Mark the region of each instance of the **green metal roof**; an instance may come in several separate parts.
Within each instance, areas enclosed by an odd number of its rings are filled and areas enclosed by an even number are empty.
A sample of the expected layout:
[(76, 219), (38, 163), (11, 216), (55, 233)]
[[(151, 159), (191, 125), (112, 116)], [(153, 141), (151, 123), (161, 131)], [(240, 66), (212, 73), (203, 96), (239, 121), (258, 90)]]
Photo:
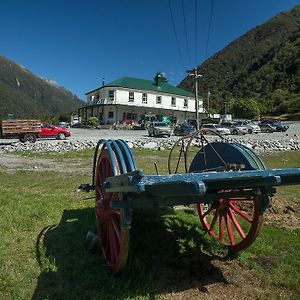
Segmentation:
[(128, 77), (123, 77), (121, 78), (116, 80), (110, 83), (105, 85), (102, 87), (89, 92), (87, 94), (106, 87), (120, 87), (133, 89), (149, 91), (153, 91), (159, 93), (163, 93), (174, 94), (189, 97), (194, 97), (194, 94), (190, 92), (167, 83), (162, 83), (158, 86), (156, 85), (154, 81), (136, 78)]

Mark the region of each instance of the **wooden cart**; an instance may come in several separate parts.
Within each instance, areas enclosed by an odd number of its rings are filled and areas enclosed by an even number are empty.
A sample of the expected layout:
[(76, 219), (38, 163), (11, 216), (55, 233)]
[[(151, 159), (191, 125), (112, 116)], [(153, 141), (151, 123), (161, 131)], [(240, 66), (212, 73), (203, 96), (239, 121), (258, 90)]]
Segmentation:
[[(185, 137), (177, 141), (171, 150), (168, 163), (170, 174), (162, 175), (144, 176), (143, 172), (137, 169), (135, 159), (128, 145), (122, 140), (100, 140), (95, 150), (93, 172), (93, 185), (81, 185), (84, 191), (95, 190), (96, 199), (95, 206), (97, 228), (102, 251), (107, 262), (115, 274), (121, 271), (126, 265), (128, 253), (130, 228), (132, 221), (132, 212), (134, 208), (146, 208), (166, 206), (194, 204), (198, 211), (199, 221), (202, 225), (204, 230), (220, 243), (231, 251), (241, 251), (250, 246), (256, 238), (261, 226), (263, 214), (271, 204), (271, 198), (276, 192), (275, 187), (281, 185), (300, 184), (300, 168), (282, 169), (267, 169), (264, 163), (254, 151), (241, 144), (229, 143), (223, 141), (209, 142), (201, 130), (191, 136)], [(193, 152), (197, 146), (199, 150), (189, 161), (189, 153)]]

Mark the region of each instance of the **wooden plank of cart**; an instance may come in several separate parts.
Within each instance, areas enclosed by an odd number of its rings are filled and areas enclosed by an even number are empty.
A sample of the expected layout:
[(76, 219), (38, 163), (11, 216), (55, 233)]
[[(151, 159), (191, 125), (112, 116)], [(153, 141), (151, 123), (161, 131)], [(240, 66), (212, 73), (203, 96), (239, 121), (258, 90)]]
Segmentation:
[(1, 123), (1, 134), (2, 138), (17, 138), (21, 141), (24, 142), (28, 141), (35, 142), (37, 137), (38, 137), (41, 130), (41, 121), (39, 120), (25, 120), (14, 119), (10, 120), (3, 120)]
[[(82, 185), (81, 188), (86, 191), (95, 190), (95, 200), (96, 222), (101, 248), (105, 258), (113, 273), (119, 273), (126, 265), (128, 253), (130, 228), (132, 221), (132, 212), (134, 208), (146, 208), (194, 204), (197, 209), (200, 223), (207, 232), (222, 245), (232, 251), (241, 251), (250, 246), (256, 238), (261, 226), (263, 214), (271, 204), (271, 198), (276, 192), (275, 186), (300, 184), (300, 168), (282, 169), (268, 169), (258, 155), (252, 150), (243, 145), (235, 143), (228, 143), (218, 134), (220, 141), (210, 142), (201, 130), (193, 135), (179, 139), (175, 144), (170, 152), (168, 164), (170, 174), (146, 176), (138, 169), (133, 155), (127, 143), (122, 140), (99, 140), (94, 156), (93, 177), (92, 185)], [(189, 155), (196, 146), (200, 149), (190, 160)]]

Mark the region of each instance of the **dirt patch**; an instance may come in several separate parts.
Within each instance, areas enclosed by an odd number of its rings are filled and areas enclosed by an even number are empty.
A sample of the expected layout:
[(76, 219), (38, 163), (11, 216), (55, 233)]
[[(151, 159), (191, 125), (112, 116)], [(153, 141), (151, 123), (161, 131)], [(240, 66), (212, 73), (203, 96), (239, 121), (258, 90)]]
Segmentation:
[(78, 166), (78, 163), (68, 163), (58, 162), (50, 159), (40, 158), (36, 158), (24, 157), (13, 154), (0, 154), (0, 171), (10, 172), (14, 172), (19, 170), (28, 171), (32, 171), (41, 172), (45, 171), (64, 172), (70, 173), (71, 172), (75, 172), (83, 174), (91, 174), (91, 166), (84, 167)]
[[(272, 286), (272, 290), (267, 290), (264, 282), (259, 279), (255, 271), (246, 269), (241, 266), (235, 261), (226, 261), (214, 260), (210, 263), (222, 273), (223, 280), (221, 282), (214, 280), (210, 281), (210, 274), (203, 274), (204, 279), (199, 281), (195, 287), (177, 292), (172, 292), (168, 294), (161, 295), (163, 299), (189, 300), (198, 299), (207, 299), (211, 300), (220, 299), (231, 299), (231, 300), (267, 298), (271, 295), (276, 295), (278, 298), (287, 297), (291, 294), (288, 290)], [(183, 276), (182, 281), (187, 280)], [(202, 271), (205, 273), (206, 269)], [(181, 285), (183, 283), (177, 283)]]
[(300, 229), (300, 219), (297, 215), (297, 208), (289, 203), (285, 200), (277, 197), (272, 198), (272, 207), (268, 209), (268, 210), (264, 215), (264, 224), (275, 224), (279, 226), (281, 228), (291, 230)]

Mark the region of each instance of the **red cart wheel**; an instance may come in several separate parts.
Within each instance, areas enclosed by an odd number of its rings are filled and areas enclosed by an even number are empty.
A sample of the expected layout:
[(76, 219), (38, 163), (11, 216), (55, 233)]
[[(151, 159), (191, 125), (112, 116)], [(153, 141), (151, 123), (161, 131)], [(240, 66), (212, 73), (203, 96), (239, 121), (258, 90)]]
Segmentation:
[[(96, 220), (98, 233), (102, 248), (102, 251), (106, 260), (112, 271), (115, 274), (119, 273), (126, 265), (128, 255), (129, 237), (129, 229), (122, 227), (122, 214), (121, 210), (110, 208), (110, 201), (118, 201), (122, 200), (122, 193), (110, 193), (106, 192), (103, 184), (108, 177), (112, 177), (120, 174), (120, 168), (118, 162), (114, 154), (114, 161), (112, 162), (107, 149), (103, 149), (98, 160), (96, 171), (96, 179), (95, 183), (96, 193)], [(117, 165), (117, 170), (118, 174), (114, 174), (113, 169), (113, 164)]]
[(259, 198), (256, 196), (250, 199), (241, 197), (237, 197), (229, 198), (225, 197), (222, 200), (222, 194), (225, 194), (231, 191), (220, 191), (220, 199), (210, 204), (201, 203), (197, 205), (199, 217), (205, 231), (209, 233), (214, 238), (218, 240), (221, 244), (234, 251), (240, 251), (245, 249), (251, 245), (257, 237), (262, 221), (262, 213)]

